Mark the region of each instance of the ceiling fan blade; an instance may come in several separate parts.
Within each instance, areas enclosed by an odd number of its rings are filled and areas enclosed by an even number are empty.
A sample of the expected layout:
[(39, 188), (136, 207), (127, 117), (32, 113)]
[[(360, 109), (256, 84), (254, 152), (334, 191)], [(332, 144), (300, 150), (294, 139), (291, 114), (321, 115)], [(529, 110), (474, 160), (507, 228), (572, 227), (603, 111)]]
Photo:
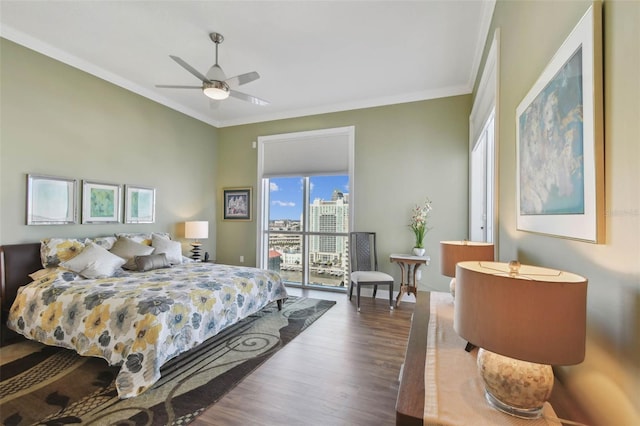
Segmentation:
[(249, 102), (253, 104), (258, 105), (264, 106), (265, 105), (269, 105), (269, 102), (265, 100), (240, 92), (234, 90), (230, 90), (230, 96), (235, 98)]
[(242, 85), (256, 80), (260, 78), (260, 76), (256, 71), (250, 72), (226, 79), (225, 82), (230, 86), (234, 87)]
[(170, 55), (171, 58), (185, 69), (188, 71), (203, 82), (205, 82), (209, 80), (202, 74), (183, 60), (180, 58), (176, 56)]
[(169, 88), (188, 89), (202, 89), (202, 86), (194, 86), (176, 85), (155, 85), (155, 87), (160, 88)]

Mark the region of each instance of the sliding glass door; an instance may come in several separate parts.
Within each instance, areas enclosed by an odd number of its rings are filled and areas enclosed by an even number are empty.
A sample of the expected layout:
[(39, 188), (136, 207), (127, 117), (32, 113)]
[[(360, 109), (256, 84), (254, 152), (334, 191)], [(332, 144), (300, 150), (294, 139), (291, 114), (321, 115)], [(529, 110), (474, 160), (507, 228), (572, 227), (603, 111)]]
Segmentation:
[(348, 234), (353, 225), (353, 183), (355, 132), (355, 126), (341, 127), (258, 137), (258, 199), (257, 256), (259, 267), (279, 271), (288, 285), (344, 291), (348, 282)]
[(267, 255), (268, 269), (278, 271), (289, 285), (308, 286), (332, 289), (345, 289), (346, 277), (348, 273), (348, 236), (350, 219), (349, 202), (349, 175), (318, 175), (316, 176), (272, 177), (263, 179), (263, 212), (268, 221), (267, 226), (263, 226), (263, 253)]

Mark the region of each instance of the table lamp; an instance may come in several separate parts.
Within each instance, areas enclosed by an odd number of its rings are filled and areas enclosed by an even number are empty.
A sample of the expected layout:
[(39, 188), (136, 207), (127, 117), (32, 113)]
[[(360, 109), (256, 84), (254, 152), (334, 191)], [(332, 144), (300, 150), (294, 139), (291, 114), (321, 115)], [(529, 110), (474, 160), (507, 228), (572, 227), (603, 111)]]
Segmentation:
[(440, 241), (441, 251), (441, 274), (451, 277), (449, 288), (452, 295), (455, 299), (456, 269), (457, 262), (472, 260), (483, 261), (494, 261), (494, 244), (485, 242), (475, 242), (463, 240), (463, 241)]
[(200, 261), (200, 256), (201, 244), (198, 240), (208, 238), (209, 225), (207, 221), (189, 221), (185, 223), (185, 238), (194, 240), (191, 244), (192, 248), (191, 252), (192, 254), (191, 258), (196, 261)]
[(454, 328), (458, 335), (479, 347), (477, 362), (479, 371), (485, 386), (485, 397), (491, 406), (503, 412), (522, 418), (537, 418), (541, 416), (543, 405), (550, 395), (553, 385), (553, 373), (551, 365), (570, 365), (582, 362), (585, 354), (587, 279), (576, 274), (533, 266), (521, 265), (517, 262), (504, 263), (483, 261), (467, 261), (458, 263), (456, 267), (456, 301), (454, 311)]

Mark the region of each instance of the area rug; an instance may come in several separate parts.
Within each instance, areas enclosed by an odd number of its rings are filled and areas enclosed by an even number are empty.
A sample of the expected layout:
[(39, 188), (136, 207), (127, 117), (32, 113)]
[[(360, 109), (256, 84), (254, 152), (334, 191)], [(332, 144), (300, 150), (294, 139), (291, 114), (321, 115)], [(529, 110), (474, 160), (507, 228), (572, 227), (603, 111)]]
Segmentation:
[(16, 343), (2, 350), (25, 351), (10, 362), (1, 361), (0, 374), (0, 415), (4, 425), (20, 425), (43, 424), (51, 425), (76, 424), (112, 425), (116, 424), (139, 425), (186, 425), (218, 400), (267, 359), (304, 330), (336, 303), (335, 302), (301, 297), (290, 297), (279, 312), (274, 303), (191, 351), (173, 360), (161, 369), (162, 377), (152, 388), (137, 397), (124, 400), (118, 399), (114, 380), (119, 367), (110, 367), (103, 359), (82, 357), (69, 350), (25, 342)]

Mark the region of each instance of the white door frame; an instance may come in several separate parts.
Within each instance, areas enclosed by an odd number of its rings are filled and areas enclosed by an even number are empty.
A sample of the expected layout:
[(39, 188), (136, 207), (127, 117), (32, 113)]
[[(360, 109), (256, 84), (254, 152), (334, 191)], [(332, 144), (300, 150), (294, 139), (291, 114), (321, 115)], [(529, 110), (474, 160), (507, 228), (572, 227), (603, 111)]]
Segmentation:
[[(499, 116), (499, 48), (500, 30), (496, 28), (492, 43), (489, 50), (470, 117), (469, 135), (469, 236), (478, 235), (473, 229), (477, 224), (478, 218), (476, 213), (480, 210), (482, 215), (486, 215), (486, 223), (483, 227), (485, 241), (493, 242), (495, 249), (495, 257), (498, 258), (498, 181), (498, 170), (499, 146), (498, 142)], [(481, 203), (478, 197), (474, 197), (474, 193), (481, 185), (483, 194)], [(474, 151), (477, 148), (482, 150), (477, 152), (474, 160)], [(478, 159), (481, 153), (483, 160)], [(475, 220), (471, 215), (476, 215)], [(480, 142), (483, 146), (477, 146)]]

